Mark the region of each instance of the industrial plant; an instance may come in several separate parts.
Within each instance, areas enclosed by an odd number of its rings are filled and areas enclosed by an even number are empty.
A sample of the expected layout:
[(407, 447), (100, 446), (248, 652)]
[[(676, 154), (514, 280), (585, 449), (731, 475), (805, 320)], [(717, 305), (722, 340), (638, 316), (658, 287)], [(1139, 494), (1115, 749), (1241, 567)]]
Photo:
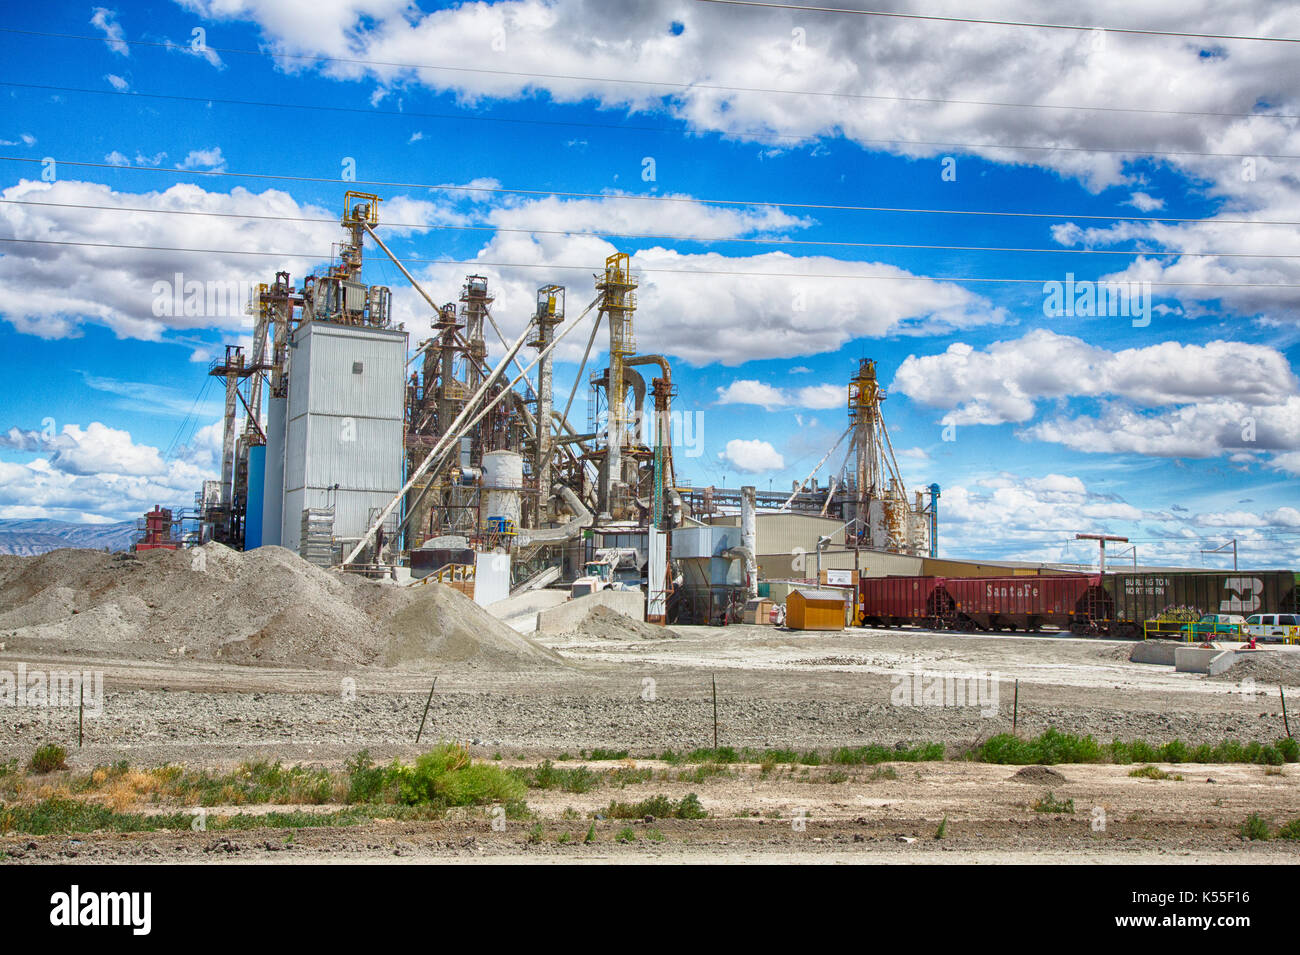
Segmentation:
[[(759, 597), (761, 578), (815, 578), (796, 564), (804, 553), (818, 572), (897, 558), (937, 558), (939, 485), (908, 493), (880, 410), (885, 397), (873, 360), (863, 359), (846, 387), (847, 428), (804, 480), (786, 492), (679, 484), (673, 467), (673, 377), (667, 356), (638, 353), (635, 329), (639, 276), (624, 252), (607, 257), (584, 308), (573, 309), (563, 285), (542, 284), (523, 333), (508, 342), (494, 313), (489, 277), (469, 274), (455, 299), (442, 304), (409, 273), (379, 235), (381, 197), (348, 190), (340, 223), (345, 234), (334, 265), (297, 281), (285, 271), (257, 287), (247, 308), (253, 320), (251, 352), (232, 344), (208, 371), (225, 384), (221, 478), (205, 483), (193, 511), (156, 508), (142, 522), (141, 548), (188, 546), (214, 540), (242, 551), (277, 544), (318, 565), (374, 577), (452, 582), (485, 604), (521, 590), (564, 585), (581, 594), (604, 588), (640, 590), (649, 622), (738, 622), (746, 603)], [(362, 274), (367, 242), (397, 267), (428, 306), (429, 328), (409, 329), (393, 321), (391, 287), (366, 284)], [(553, 369), (555, 347), (581, 327), (586, 346), (572, 389), (556, 396)], [(824, 481), (817, 476), (848, 440), (842, 468)], [(601, 328), (607, 367), (588, 370)], [(586, 372), (585, 420), (577, 421), (572, 408)]]

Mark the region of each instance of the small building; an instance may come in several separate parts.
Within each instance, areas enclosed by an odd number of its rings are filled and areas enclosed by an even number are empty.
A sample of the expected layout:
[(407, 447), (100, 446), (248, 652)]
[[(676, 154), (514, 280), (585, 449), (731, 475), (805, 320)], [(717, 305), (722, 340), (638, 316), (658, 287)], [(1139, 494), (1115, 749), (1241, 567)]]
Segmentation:
[(766, 625), (771, 623), (771, 612), (774, 606), (774, 602), (765, 596), (747, 600), (743, 613), (742, 622), (748, 624)]
[(840, 631), (844, 629), (846, 609), (845, 593), (839, 590), (804, 588), (796, 588), (790, 592), (786, 602), (786, 625), (789, 629)]

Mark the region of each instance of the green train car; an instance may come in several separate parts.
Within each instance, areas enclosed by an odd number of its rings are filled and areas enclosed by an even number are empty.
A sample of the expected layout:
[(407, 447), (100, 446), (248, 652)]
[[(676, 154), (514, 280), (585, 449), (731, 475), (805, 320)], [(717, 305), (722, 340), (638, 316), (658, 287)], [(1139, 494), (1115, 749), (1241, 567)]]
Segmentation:
[(1297, 591), (1300, 574), (1289, 571), (1276, 571), (1136, 573), (1106, 573), (1100, 588), (1093, 587), (1081, 603), (1086, 626), (1074, 629), (1122, 637), (1140, 637), (1147, 621), (1196, 621), (1206, 614), (1238, 614), (1245, 617), (1255, 613), (1300, 612), (1300, 595)]

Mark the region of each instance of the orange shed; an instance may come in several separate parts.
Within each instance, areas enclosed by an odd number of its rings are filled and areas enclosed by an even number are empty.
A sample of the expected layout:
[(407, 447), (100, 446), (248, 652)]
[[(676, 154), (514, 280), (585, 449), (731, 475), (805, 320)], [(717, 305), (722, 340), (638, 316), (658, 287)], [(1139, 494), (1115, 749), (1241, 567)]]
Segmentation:
[(791, 591), (786, 602), (786, 625), (789, 629), (842, 631), (845, 624), (845, 594), (842, 590), (798, 588)]

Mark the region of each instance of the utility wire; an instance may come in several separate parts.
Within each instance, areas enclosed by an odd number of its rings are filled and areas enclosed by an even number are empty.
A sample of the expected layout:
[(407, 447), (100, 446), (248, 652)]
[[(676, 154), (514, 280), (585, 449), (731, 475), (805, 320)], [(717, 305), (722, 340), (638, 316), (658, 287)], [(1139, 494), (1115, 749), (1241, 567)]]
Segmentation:
[[(640, 268), (636, 272), (643, 274), (707, 275), (738, 275), (769, 278), (816, 279), (844, 279), (858, 281), (890, 281), (1042, 285), (1059, 279), (1002, 278), (981, 278), (958, 276), (930, 276), (919, 274), (885, 275), (785, 272), (753, 270)], [(325, 257), (318, 253), (199, 248), (103, 243), (65, 240), (31, 239), (0, 237), (0, 243), (17, 243), (24, 244), (219, 255), (238, 255), (285, 258), (301, 258), (319, 262)], [(573, 271), (593, 274), (592, 266), (444, 259), (409, 256), (398, 259), (404, 263), (424, 263), (436, 265), (458, 265), (476, 267), (544, 269), (554, 271)], [(1149, 285), (1163, 287), (1191, 287), (1287, 289), (1300, 288), (1300, 283), (1223, 283), (1151, 281)]]
[[(1075, 254), (1146, 256), (1300, 259), (1300, 254), (1232, 252), (1197, 252), (1184, 250), (1162, 251), (1025, 247), (992, 247), (773, 238), (686, 235), (667, 233), (635, 233), (557, 229), (553, 230), (499, 227), (491, 224), (475, 225), (457, 225), (430, 223), (384, 222), (385, 227), (430, 231), (494, 232), (531, 235), (560, 235), (630, 239), (660, 239), (699, 244), (748, 243), (757, 244), (971, 252)], [(119, 206), (78, 203), (57, 203), (26, 199), (0, 199), (0, 204), (17, 204), (31, 206), (147, 214), (198, 216), (235, 219), (328, 224), (338, 224), (338, 218), (332, 218)]]
[[(182, 170), (140, 165), (56, 159), (48, 156), (58, 164), (80, 167), (142, 172), (165, 172), (177, 176), (192, 175), (219, 178), (238, 178), (353, 186), (362, 185), (424, 190), (534, 196), (549, 198), (614, 199), (626, 200), (810, 210), (1023, 218), (1077, 219), (1087, 221), (1181, 223), (1300, 226), (1300, 220), (1280, 220), (1112, 215), (893, 207), (763, 200), (748, 200), (662, 195), (590, 193), (580, 192), (362, 179), (342, 180), (336, 177), (316, 177), (281, 174), (232, 172), (225, 170)], [(24, 163), (44, 163), (45, 158), (0, 156), (0, 161)]]
[(1181, 38), (1293, 43), (1300, 43), (1300, 38), (1167, 31), (1161, 30), (1096, 26), (934, 15), (815, 6), (757, 0), (696, 0), (700, 2), (737, 6), (811, 12), (848, 14), (861, 16), (959, 23), (1087, 32), (1102, 31), (1110, 33)]
[[(672, 127), (489, 116), (485, 115), (429, 112), (277, 102), (142, 92), (133, 90), (112, 90), (0, 81), (0, 87), (63, 93), (74, 93), (165, 100), (190, 103), (213, 104), (398, 117), (496, 123), (677, 134), (681, 131)], [(1256, 152), (1238, 153), (1190, 150), (1160, 150), (1143, 147), (1132, 148), (986, 142), (982, 143), (947, 141), (852, 137), (851, 141), (861, 145), (942, 147), (969, 150), (991, 150), (996, 149), (1171, 157), (1222, 158), (1236, 159), (1249, 157), (1273, 160), (1300, 160), (1300, 154), (1275, 154)], [(812, 134), (787, 134), (773, 131), (766, 134), (769, 138), (805, 142), (812, 138)], [(1266, 115), (1272, 118), (1294, 118), (1277, 114), (1251, 114), (1233, 114), (1250, 117)]]
[[(659, 88), (773, 95), (814, 96), (848, 100), (885, 101), (947, 105), (965, 105), (1001, 108), (1054, 110), (1077, 110), (1090, 112), (1209, 117), (1252, 118), (1259, 117), (1289, 119), (1300, 118), (1300, 114), (1175, 110), (1132, 107), (1007, 102), (844, 92), (823, 90), (800, 90), (616, 77), (503, 70), (428, 63), (411, 63), (236, 48), (208, 46), (203, 50), (221, 54), (246, 55), (324, 63), (339, 63), (395, 69), (424, 70), (522, 78), (617, 84)], [(0, 27), (0, 33), (99, 42), (106, 42), (103, 36), (56, 33)], [(116, 39), (114, 43), (163, 49), (192, 55), (194, 51), (189, 45), (170, 42)]]

